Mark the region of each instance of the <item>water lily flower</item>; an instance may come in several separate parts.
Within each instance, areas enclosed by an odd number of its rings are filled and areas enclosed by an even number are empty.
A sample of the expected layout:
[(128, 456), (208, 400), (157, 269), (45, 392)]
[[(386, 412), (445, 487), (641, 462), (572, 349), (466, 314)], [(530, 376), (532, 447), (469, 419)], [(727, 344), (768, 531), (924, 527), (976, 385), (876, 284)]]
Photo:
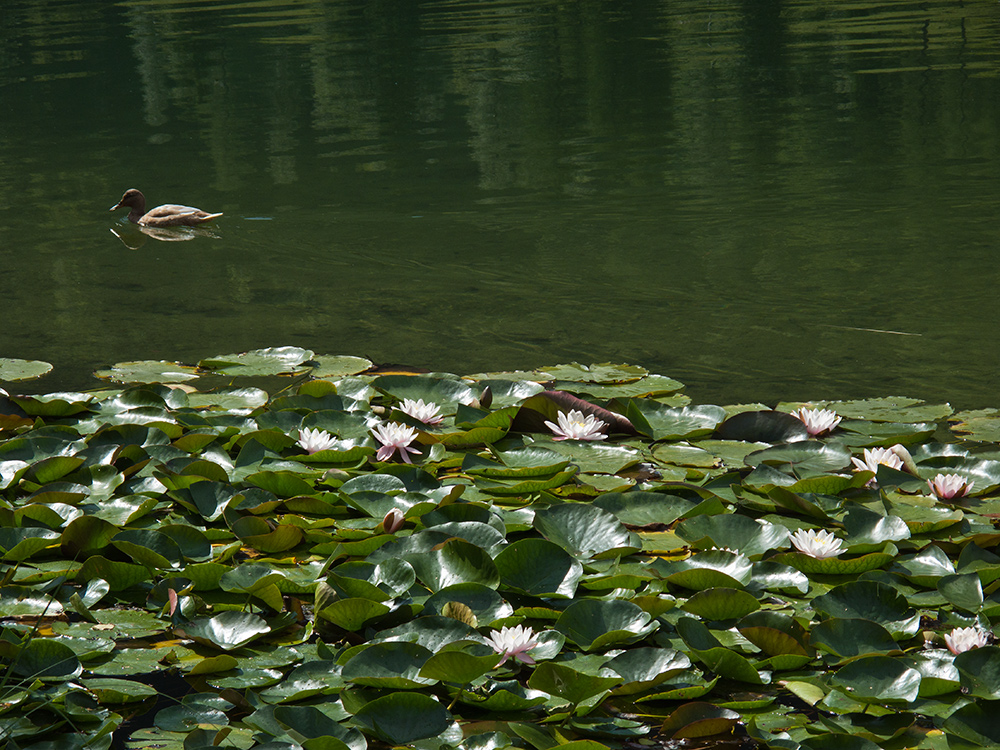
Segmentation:
[(842, 540), (834, 536), (831, 532), (824, 530), (806, 530), (802, 529), (789, 536), (792, 543), (798, 551), (816, 559), (824, 559), (838, 556), (845, 551), (842, 547)]
[(408, 447), (415, 438), (417, 433), (413, 427), (394, 422), (376, 425), (372, 430), (374, 436), (382, 445), (375, 454), (378, 461), (388, 461), (397, 450), (402, 458), (406, 463), (412, 463), (408, 453), (421, 454), (418, 450)]
[(495, 652), (504, 655), (498, 666), (503, 664), (509, 658), (513, 658), (517, 661), (530, 665), (536, 662), (527, 652), (539, 645), (531, 628), (519, 625), (514, 627), (504, 627), (499, 631), (495, 631), (490, 635), (486, 639)]
[(982, 647), (987, 645), (990, 633), (976, 626), (964, 628), (956, 628), (944, 636), (945, 641), (948, 648), (953, 654), (957, 655), (963, 652), (976, 648)]
[(421, 399), (415, 400), (407, 398), (402, 401), (398, 406), (399, 410), (408, 415), (428, 425), (435, 425), (439, 424), (443, 421), (443, 417), (439, 415), (440, 406), (432, 402), (426, 403)]
[(559, 441), (568, 439), (593, 441), (606, 439), (607, 435), (601, 432), (601, 428), (605, 427), (606, 423), (592, 415), (585, 416), (582, 412), (574, 409), (568, 412), (559, 411), (557, 417), (558, 424), (545, 420), (545, 425), (550, 428), (555, 435), (554, 440)]
[[(891, 448), (874, 448), (864, 450), (864, 461), (852, 456), (852, 461), (856, 467), (855, 471), (870, 471), (877, 474), (879, 465), (885, 465), (897, 470), (902, 470), (904, 465), (901, 457)], [(869, 481), (867, 486), (872, 487), (876, 485), (875, 478)]]
[(811, 409), (803, 407), (790, 413), (805, 425), (808, 435), (814, 437), (822, 435), (830, 432), (841, 422), (842, 417), (838, 416), (835, 411), (824, 409)]
[(382, 524), (383, 530), (388, 534), (393, 534), (401, 528), (404, 522), (404, 514), (398, 509), (395, 508), (387, 512), (383, 519)]
[(309, 454), (311, 454), (332, 448), (336, 441), (334, 437), (325, 430), (305, 428), (299, 431), (298, 445), (302, 448)]
[(932, 493), (939, 499), (951, 499), (966, 496), (971, 490), (974, 483), (962, 476), (957, 474), (939, 474), (927, 482)]
[(864, 450), (864, 459), (862, 460), (852, 456), (852, 461), (856, 466), (858, 471), (868, 471), (877, 472), (879, 465), (885, 465), (900, 471), (903, 467), (903, 460), (890, 448), (874, 448)]

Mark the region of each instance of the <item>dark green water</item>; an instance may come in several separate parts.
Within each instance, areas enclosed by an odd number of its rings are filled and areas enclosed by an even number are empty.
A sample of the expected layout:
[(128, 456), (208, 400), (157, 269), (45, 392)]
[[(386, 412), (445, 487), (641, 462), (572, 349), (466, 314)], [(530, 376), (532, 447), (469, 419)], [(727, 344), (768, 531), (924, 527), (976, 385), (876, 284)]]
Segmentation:
[[(44, 359), (57, 365), (41, 388), (86, 387), (90, 370), (122, 360), (186, 360), (268, 346), (291, 345), (455, 372), (532, 367), (568, 360), (632, 362), (681, 379), (698, 402), (906, 394), (965, 406), (1000, 405), (1000, 305), (1000, 5), (995, 0), (861, 3), (675, 0), (668, 2), (463, 2), (407, 0), (172, 1), (4, 0), (0, 8), (0, 356)], [(208, 232), (189, 241), (159, 242), (106, 211), (128, 186), (141, 188), (153, 204), (179, 201), (226, 214)]]

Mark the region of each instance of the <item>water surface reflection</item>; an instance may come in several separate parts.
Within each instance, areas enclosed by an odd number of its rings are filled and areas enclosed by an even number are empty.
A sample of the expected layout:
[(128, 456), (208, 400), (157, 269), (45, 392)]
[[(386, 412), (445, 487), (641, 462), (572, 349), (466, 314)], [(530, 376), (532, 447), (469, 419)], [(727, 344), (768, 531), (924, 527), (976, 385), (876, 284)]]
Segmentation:
[[(284, 343), (456, 371), (537, 366), (563, 360), (636, 362), (686, 381), (698, 400), (755, 400), (904, 393), (972, 405), (997, 404), (995, 279), (1000, 162), (1000, 5), (986, 2), (889, 2), (839, 6), (807, 1), (623, 3), (314, 0), (310, 2), (63, 2), (54, 5), (8, 0), (0, 28), (0, 241), (7, 284), (0, 353), (56, 362), (49, 387), (81, 384), (90, 369), (129, 358), (185, 359)], [(155, 195), (226, 212), (208, 237), (161, 243), (103, 215), (108, 202), (133, 185)]]

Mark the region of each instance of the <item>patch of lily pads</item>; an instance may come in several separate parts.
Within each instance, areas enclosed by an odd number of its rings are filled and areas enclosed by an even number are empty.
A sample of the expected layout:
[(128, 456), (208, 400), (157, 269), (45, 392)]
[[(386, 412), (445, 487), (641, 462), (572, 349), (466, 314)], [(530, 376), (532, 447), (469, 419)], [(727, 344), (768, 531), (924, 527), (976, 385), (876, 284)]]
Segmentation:
[(1000, 411), (965, 412), (909, 398), (761, 405), (694, 405), (680, 382), (633, 365), (572, 363), (513, 373), (448, 374), (379, 368), (365, 359), (279, 347), (207, 358), (198, 363), (126, 362), (95, 373), (103, 384), (92, 392), (20, 395), (12, 384), (47, 373), (47, 363), (0, 359), (0, 551), (0, 741), (10, 748), (199, 748), (491, 750), (631, 750), (639, 746), (958, 750), (1000, 746), (1000, 652), (993, 629), (1000, 618)]

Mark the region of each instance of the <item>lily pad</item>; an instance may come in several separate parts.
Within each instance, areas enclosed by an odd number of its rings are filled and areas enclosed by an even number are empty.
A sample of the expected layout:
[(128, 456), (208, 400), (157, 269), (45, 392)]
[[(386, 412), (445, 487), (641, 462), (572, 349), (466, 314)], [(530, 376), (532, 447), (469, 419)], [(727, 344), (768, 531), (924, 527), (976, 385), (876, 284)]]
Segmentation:
[(592, 651), (616, 643), (631, 643), (644, 637), (658, 628), (658, 623), (651, 621), (650, 615), (636, 605), (626, 601), (607, 601), (584, 599), (573, 603), (562, 613), (554, 627), (584, 651)]
[(868, 702), (892, 703), (911, 702), (917, 698), (921, 677), (919, 672), (897, 659), (886, 656), (866, 656), (851, 662), (839, 669), (831, 678), (832, 683), (846, 691), (852, 699)]
[(110, 369), (95, 371), (94, 375), (101, 379), (124, 383), (180, 383), (200, 377), (196, 367), (173, 362), (148, 360), (144, 361), (124, 362), (115, 364)]
[(35, 360), (28, 360), (4, 357), (0, 359), (0, 381), (12, 382), (37, 379), (45, 375), (53, 369), (51, 363)]
[[(452, 735), (457, 727), (452, 722), (450, 713), (441, 704), (424, 694), (412, 692), (394, 692), (366, 703), (354, 715), (354, 723), (370, 731), (377, 738), (394, 745), (402, 745), (426, 739)], [(457, 738), (462, 738), (460, 729)]]
[(198, 362), (200, 368), (228, 375), (257, 376), (292, 374), (308, 369), (304, 364), (314, 356), (314, 352), (296, 347), (284, 346), (256, 350), (235, 354), (215, 356)]

